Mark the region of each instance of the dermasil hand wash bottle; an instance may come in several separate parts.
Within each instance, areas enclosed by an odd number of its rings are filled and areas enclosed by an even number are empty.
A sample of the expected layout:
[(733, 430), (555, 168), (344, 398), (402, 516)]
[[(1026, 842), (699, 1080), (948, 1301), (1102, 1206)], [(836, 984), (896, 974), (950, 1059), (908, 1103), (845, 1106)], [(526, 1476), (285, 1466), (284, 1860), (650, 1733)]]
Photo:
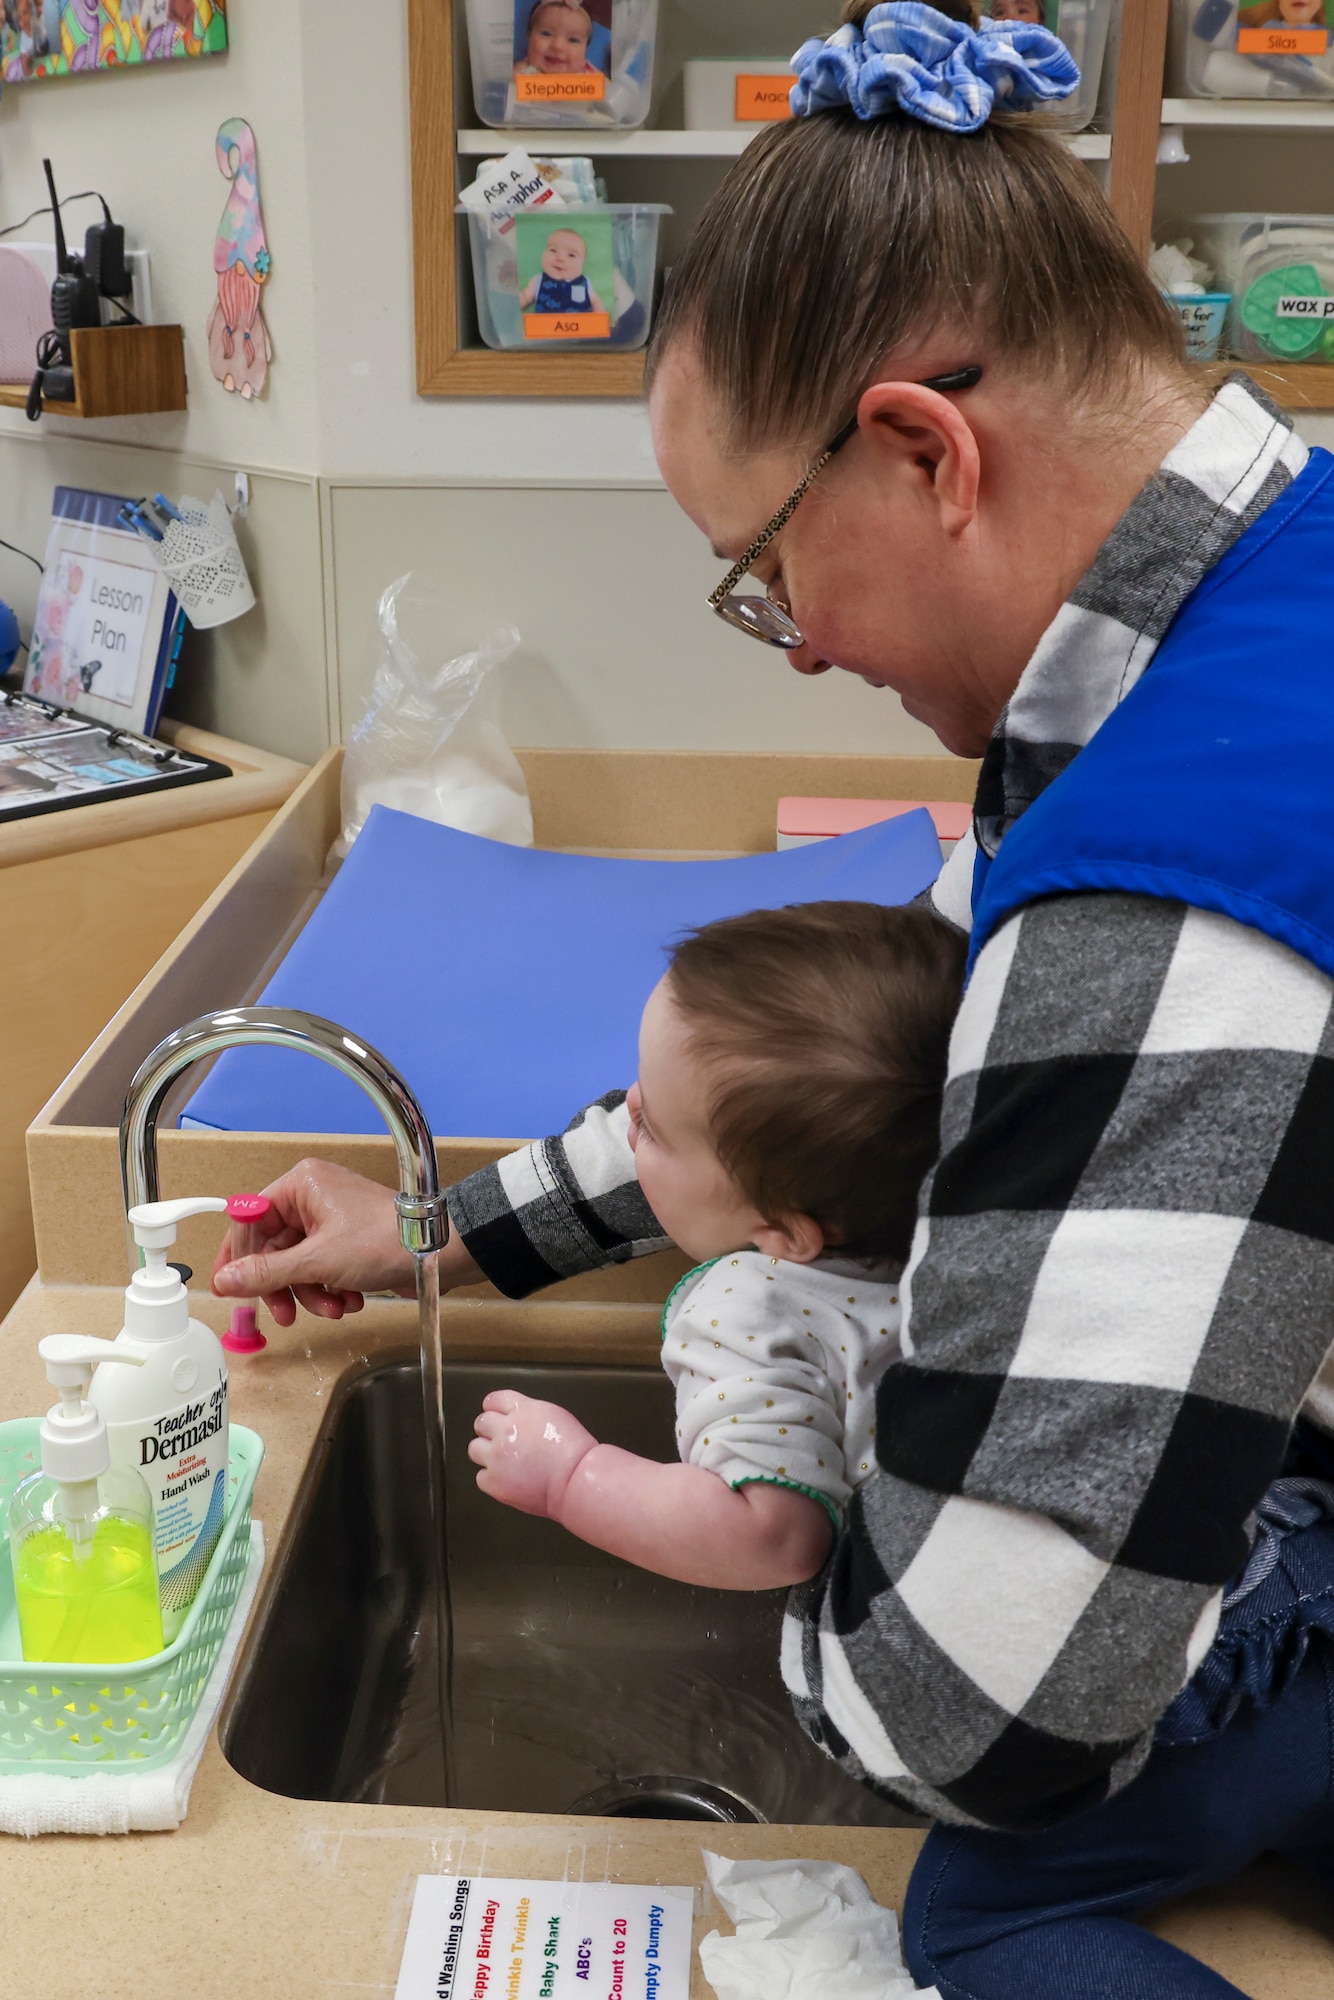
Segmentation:
[(89, 1398), (105, 1419), (113, 1464), (131, 1467), (147, 1482), (153, 1503), (155, 1550), (165, 1644), (177, 1637), (219, 1539), (226, 1509), (228, 1450), (228, 1389), (225, 1356), (216, 1334), (190, 1317), (186, 1287), (167, 1259), (180, 1220), (199, 1214), (225, 1212), (222, 1198), (205, 1197), (143, 1204), (128, 1212), (144, 1261), (127, 1288), (125, 1322), (113, 1345), (143, 1358), (142, 1368), (97, 1370)]

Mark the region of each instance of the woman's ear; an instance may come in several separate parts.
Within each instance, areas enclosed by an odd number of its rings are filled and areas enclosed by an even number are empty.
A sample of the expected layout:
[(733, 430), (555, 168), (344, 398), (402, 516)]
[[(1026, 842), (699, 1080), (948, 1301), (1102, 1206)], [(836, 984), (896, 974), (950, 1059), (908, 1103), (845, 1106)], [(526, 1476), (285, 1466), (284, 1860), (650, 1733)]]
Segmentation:
[(945, 395), (914, 382), (877, 382), (864, 392), (857, 412), (863, 437), (925, 483), (939, 511), (941, 528), (953, 537), (972, 527), (977, 512), (980, 483), (980, 453), (975, 430), (958, 406)]
[(822, 1225), (804, 1213), (793, 1213), (775, 1222), (766, 1223), (754, 1232), (752, 1240), (761, 1253), (783, 1261), (806, 1264), (814, 1261), (825, 1248), (826, 1238)]

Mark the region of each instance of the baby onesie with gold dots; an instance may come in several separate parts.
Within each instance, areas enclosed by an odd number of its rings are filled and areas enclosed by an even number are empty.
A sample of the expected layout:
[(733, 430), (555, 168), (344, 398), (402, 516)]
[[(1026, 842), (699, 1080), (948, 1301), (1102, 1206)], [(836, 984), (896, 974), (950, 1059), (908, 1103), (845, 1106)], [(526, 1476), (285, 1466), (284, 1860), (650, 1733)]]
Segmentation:
[(676, 1437), (681, 1459), (715, 1472), (733, 1488), (758, 1481), (791, 1486), (823, 1502), (837, 1525), (851, 1492), (875, 1466), (875, 1388), (887, 1365), (900, 1358), (900, 1296), (897, 1270), (839, 1260), (800, 1265), (741, 1250), (689, 1272), (669, 1298), (663, 1317), (663, 1362), (676, 1391)]

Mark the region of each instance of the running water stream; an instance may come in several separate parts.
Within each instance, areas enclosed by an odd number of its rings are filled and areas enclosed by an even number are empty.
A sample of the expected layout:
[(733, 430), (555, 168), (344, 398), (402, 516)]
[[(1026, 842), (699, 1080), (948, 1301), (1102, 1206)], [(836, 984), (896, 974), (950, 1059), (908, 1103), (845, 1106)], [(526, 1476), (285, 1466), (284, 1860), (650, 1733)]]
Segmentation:
[(444, 1804), (453, 1804), (457, 1798), (453, 1689), (453, 1620), (450, 1590), (447, 1527), (445, 1415), (443, 1393), (443, 1356), (440, 1330), (438, 1251), (413, 1254), (421, 1347), (423, 1412), (426, 1436), (430, 1512), (434, 1604), (437, 1627), (437, 1668), (436, 1685), (444, 1779)]

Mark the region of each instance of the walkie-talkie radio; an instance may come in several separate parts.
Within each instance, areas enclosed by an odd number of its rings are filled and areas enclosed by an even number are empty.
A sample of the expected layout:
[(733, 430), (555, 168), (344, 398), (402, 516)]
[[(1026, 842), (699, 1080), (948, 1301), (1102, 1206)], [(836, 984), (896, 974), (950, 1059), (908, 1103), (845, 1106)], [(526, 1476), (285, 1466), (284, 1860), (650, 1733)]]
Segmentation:
[[(50, 159), (44, 159), (43, 165), (50, 195), (57, 270), (51, 293), (52, 329), (38, 344), (38, 366), (27, 397), (26, 414), (33, 421), (40, 417), (44, 400), (72, 402), (75, 398), (71, 330), (101, 326), (101, 299), (123, 300), (133, 287), (125, 256), (124, 227), (114, 222), (103, 199), (104, 221), (87, 228), (83, 256), (68, 251)], [(137, 323), (123, 304), (120, 308), (124, 321)]]

